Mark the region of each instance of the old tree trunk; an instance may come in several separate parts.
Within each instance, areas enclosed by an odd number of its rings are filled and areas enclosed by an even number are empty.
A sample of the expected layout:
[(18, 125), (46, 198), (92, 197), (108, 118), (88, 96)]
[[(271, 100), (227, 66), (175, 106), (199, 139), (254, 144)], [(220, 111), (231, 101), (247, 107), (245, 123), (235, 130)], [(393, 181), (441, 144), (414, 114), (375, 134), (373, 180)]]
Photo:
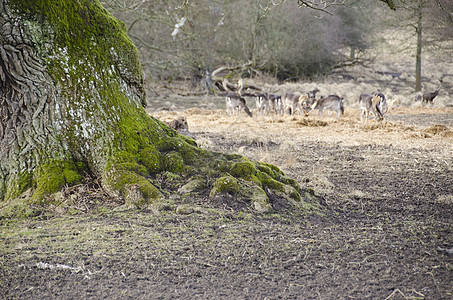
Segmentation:
[[(5, 207), (28, 194), (26, 204), (47, 205), (51, 195), (64, 187), (79, 183), (87, 173), (97, 178), (108, 195), (123, 198), (126, 204), (142, 206), (158, 202), (184, 185), (183, 194), (195, 190), (211, 199), (227, 194), (236, 199), (246, 199), (251, 207), (259, 211), (272, 210), (272, 199), (279, 198), (299, 208), (315, 207), (308, 202), (312, 194), (300, 190), (297, 182), (284, 176), (280, 170), (272, 165), (250, 161), (240, 156), (209, 152), (197, 147), (193, 140), (180, 135), (157, 120), (148, 116), (144, 109), (143, 77), (136, 49), (127, 36), (124, 26), (111, 16), (97, 0), (35, 0), (2, 0), (0, 12), (0, 203)], [(162, 174), (173, 174), (172, 181), (166, 185), (167, 190), (156, 184), (156, 177), (162, 178)]]

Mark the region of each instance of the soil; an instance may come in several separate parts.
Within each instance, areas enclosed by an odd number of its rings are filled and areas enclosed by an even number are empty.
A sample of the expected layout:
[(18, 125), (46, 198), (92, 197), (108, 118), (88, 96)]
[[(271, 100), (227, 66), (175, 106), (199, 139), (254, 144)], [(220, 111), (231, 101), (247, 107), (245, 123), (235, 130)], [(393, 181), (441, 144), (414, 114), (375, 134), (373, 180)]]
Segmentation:
[(201, 147), (216, 151), (239, 153), (249, 158), (275, 164), (304, 187), (314, 189), (324, 208), (320, 214), (295, 214), (280, 207), (270, 214), (258, 214), (246, 206), (236, 206), (233, 199), (227, 199), (222, 203), (210, 203), (205, 199), (190, 199), (193, 208), (186, 215), (175, 211), (127, 210), (114, 206), (115, 200), (109, 199), (110, 206), (100, 206), (107, 196), (80, 186), (65, 192), (75, 197), (73, 210), (60, 213), (57, 208), (51, 213), (23, 220), (0, 219), (0, 295), (5, 299), (167, 299), (174, 298), (197, 299), (453, 299), (453, 218), (453, 109), (445, 107), (394, 107), (381, 125), (370, 119), (366, 127), (360, 122), (358, 110), (351, 106), (341, 118), (311, 116), (279, 117), (227, 117), (220, 99), (207, 97), (189, 98), (165, 99), (179, 108), (168, 110), (166, 102), (152, 102), (151, 114), (166, 121), (185, 115), (189, 125), (188, 135), (194, 138)]

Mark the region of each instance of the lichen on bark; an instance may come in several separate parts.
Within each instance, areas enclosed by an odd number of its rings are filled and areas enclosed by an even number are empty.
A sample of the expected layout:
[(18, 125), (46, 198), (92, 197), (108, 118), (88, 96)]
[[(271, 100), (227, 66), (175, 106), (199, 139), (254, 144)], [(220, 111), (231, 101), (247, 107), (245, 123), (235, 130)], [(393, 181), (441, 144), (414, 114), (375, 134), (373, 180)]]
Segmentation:
[(198, 147), (192, 139), (182, 136), (159, 121), (147, 115), (144, 106), (146, 102), (143, 87), (143, 77), (136, 48), (127, 36), (124, 25), (111, 16), (97, 0), (60, 0), (56, 1), (46, 0), (28, 1), (24, 0), (3, 0), (0, 12), (0, 108), (1, 112), (0, 135), (0, 200), (12, 200), (27, 190), (33, 191), (30, 201), (36, 203), (44, 203), (47, 196), (65, 186), (80, 182), (85, 172), (99, 178), (103, 188), (111, 195), (123, 197), (128, 204), (142, 207), (164, 197), (165, 193), (153, 184), (156, 175), (166, 172), (177, 174), (186, 183), (196, 178), (207, 183), (206, 188), (213, 195), (229, 191), (227, 187), (221, 187), (222, 178), (233, 178), (239, 187), (234, 196), (252, 199), (251, 207), (255, 206), (259, 211), (268, 211), (270, 206), (265, 193), (274, 193), (297, 203), (302, 202), (297, 183), (287, 177), (275, 166), (250, 161), (240, 156), (209, 152)]

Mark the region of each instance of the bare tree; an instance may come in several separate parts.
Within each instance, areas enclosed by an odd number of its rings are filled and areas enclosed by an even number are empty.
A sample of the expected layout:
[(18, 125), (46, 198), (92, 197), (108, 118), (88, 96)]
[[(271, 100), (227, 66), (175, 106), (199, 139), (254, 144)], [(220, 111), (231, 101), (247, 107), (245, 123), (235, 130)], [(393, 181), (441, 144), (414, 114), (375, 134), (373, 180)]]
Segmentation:
[(430, 20), (434, 20), (427, 26), (427, 30), (431, 33), (433, 42), (429, 44), (435, 43), (437, 47), (451, 54), (451, 47), (447, 46), (442, 46), (442, 42), (450, 42), (453, 35), (453, 2), (446, 0), (437, 0), (430, 3), (428, 12), (427, 12)]
[(422, 69), (421, 71), (422, 55), (422, 31), (423, 9), (424, 5), (428, 2), (425, 0), (417, 0), (414, 6), (411, 7), (415, 15), (416, 20), (416, 24), (414, 27), (417, 36), (416, 51), (416, 67), (415, 72), (416, 76), (415, 91), (417, 92), (421, 91), (421, 75)]
[(441, 47), (438, 42), (447, 39), (451, 36), (451, 14), (449, 14), (447, 9), (452, 8), (451, 4), (440, 2), (443, 0), (400, 0), (396, 8), (400, 13), (396, 26), (411, 28), (416, 38), (415, 47), (415, 91), (418, 92), (422, 90), (422, 52), (428, 47)]

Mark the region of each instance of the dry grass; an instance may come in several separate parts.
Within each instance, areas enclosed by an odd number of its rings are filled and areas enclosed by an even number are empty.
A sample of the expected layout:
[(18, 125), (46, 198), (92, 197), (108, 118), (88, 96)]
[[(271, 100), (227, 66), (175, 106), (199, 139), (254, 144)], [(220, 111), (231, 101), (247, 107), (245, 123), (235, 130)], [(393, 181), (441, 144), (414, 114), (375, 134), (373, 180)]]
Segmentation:
[[(169, 121), (183, 115), (187, 117), (190, 132), (209, 132), (222, 134), (227, 138), (240, 142), (259, 143), (266, 144), (269, 140), (281, 144), (287, 143), (295, 144), (305, 141), (316, 141), (330, 143), (340, 143), (346, 145), (378, 144), (385, 145), (391, 144), (406, 148), (410, 148), (415, 146), (427, 148), (436, 147), (451, 147), (452, 139), (452, 129), (446, 126), (438, 124), (427, 127), (406, 125), (401, 122), (393, 122), (387, 121), (380, 124), (371, 119), (366, 126), (360, 122), (358, 109), (348, 109), (343, 117), (339, 118), (310, 116), (306, 117), (299, 116), (269, 117), (256, 117), (250, 118), (244, 115), (237, 117), (228, 117), (224, 110), (205, 110), (192, 108), (182, 112), (169, 112), (165, 111), (153, 113), (154, 116), (165, 121)], [(453, 109), (447, 108), (426, 108), (421, 113), (419, 109), (407, 107), (395, 109), (391, 114), (427, 114), (431, 113), (442, 114), (453, 114)]]

